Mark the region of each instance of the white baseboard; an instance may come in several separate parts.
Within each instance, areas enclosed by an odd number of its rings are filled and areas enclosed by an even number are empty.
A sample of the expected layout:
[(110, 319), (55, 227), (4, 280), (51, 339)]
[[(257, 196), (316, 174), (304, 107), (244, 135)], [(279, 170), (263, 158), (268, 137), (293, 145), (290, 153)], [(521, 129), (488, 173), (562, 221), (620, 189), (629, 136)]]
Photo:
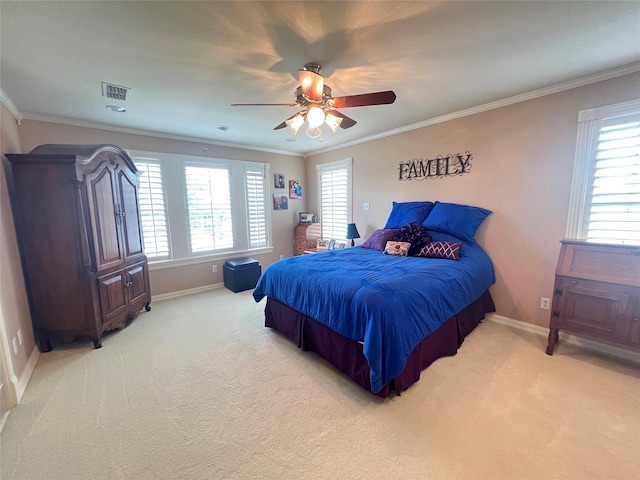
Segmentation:
[[(1, 433), (4, 427), (9, 416), (11, 410), (7, 409), (6, 411), (2, 412), (2, 414), (0, 418), (0, 433)], [(1, 390), (0, 393), (1, 394), (2, 394)]]
[(18, 403), (20, 403), (29, 382), (33, 373), (40, 355), (40, 352), (37, 347), (34, 347), (24, 368), (20, 376), (18, 383), (16, 387), (16, 391)]
[(7, 402), (5, 405), (6, 411), (2, 412), (0, 420), (0, 432), (2, 431), (13, 408), (19, 405), (28, 385), (40, 355), (38, 348), (34, 347), (24, 368), (21, 373), (19, 379), (14, 375), (10, 375), (10, 378), (6, 381), (11, 385), (3, 385), (3, 387), (8, 389), (8, 393), (0, 392), (1, 395), (5, 395), (5, 399)]
[[(559, 335), (562, 342), (588, 349), (634, 362), (640, 364), (640, 351), (627, 348), (610, 345), (574, 335), (560, 330)], [(493, 313), (486, 315), (485, 320), (496, 322), (516, 329), (522, 330), (548, 338), (549, 329), (541, 326), (527, 323)]]
[(189, 295), (199, 293), (216, 289), (221, 288), (225, 285), (222, 283), (217, 283), (215, 284), (183, 290), (157, 295), (152, 295), (152, 302), (156, 302)]

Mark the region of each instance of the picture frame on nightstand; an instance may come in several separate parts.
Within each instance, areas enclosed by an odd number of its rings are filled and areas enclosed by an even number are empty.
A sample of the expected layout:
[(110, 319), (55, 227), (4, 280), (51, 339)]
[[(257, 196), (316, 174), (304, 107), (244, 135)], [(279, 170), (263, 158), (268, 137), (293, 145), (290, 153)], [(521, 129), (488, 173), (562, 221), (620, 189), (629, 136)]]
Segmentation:
[(311, 223), (312, 221), (312, 215), (308, 212), (300, 212), (299, 215), (299, 223)]
[(327, 239), (318, 239), (316, 243), (316, 250), (320, 251), (323, 250), (328, 250), (329, 246), (329, 240)]

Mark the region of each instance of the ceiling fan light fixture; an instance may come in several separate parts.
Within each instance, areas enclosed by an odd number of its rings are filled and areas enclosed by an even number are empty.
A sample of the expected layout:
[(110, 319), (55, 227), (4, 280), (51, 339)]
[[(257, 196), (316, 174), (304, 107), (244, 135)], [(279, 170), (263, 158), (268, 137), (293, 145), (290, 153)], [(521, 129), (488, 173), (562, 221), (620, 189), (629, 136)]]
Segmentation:
[(317, 64), (307, 64), (304, 69), (299, 70), (299, 78), (302, 91), (308, 100), (317, 101), (322, 100), (324, 89), (324, 78), (318, 73), (320, 66)]
[(322, 132), (322, 130), (320, 126), (312, 127), (311, 126), (307, 128), (306, 133), (310, 138), (316, 138), (320, 136)]
[(303, 125), (304, 121), (304, 116), (299, 114), (287, 120), (286, 121), (287, 127), (288, 125), (293, 132), (295, 136), (297, 133), (301, 126)]
[(325, 122), (331, 129), (331, 130), (335, 133), (340, 126), (342, 122), (343, 119), (331, 113), (327, 113), (326, 115)]
[(325, 113), (320, 107), (310, 106), (307, 113), (307, 118), (310, 128), (316, 127), (320, 127), (325, 121)]

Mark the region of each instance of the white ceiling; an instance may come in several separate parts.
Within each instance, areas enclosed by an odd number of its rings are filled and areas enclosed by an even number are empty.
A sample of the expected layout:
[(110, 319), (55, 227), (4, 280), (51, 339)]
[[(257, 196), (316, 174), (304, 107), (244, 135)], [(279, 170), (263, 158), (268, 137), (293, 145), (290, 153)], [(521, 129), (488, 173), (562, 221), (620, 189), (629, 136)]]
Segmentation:
[[(266, 150), (308, 153), (401, 129), (438, 117), (614, 69), (640, 71), (640, 1), (608, 1), (396, 2), (291, 2), (1, 1), (0, 6), (0, 91), (25, 118), (106, 124), (122, 129), (144, 130)], [(308, 139), (302, 129), (295, 138), (289, 128), (276, 131), (272, 128), (297, 111), (289, 107), (231, 107), (230, 103), (292, 103), (298, 82), (297, 70), (309, 62), (318, 62), (335, 97), (392, 89), (398, 97), (393, 105), (350, 108), (341, 111), (358, 122), (354, 127), (333, 132), (326, 128), (322, 139)], [(119, 103), (102, 97), (102, 81), (133, 88), (126, 113), (109, 112), (104, 105)], [(217, 129), (221, 124), (230, 127), (225, 133)]]

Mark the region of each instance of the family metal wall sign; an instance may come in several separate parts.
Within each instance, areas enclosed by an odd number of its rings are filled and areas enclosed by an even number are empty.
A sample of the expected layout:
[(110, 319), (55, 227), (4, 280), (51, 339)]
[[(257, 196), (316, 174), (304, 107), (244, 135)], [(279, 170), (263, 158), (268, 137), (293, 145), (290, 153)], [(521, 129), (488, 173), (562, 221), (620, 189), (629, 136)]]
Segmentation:
[(454, 176), (468, 173), (471, 168), (471, 161), (473, 157), (468, 150), (463, 154), (449, 154), (445, 156), (438, 156), (433, 159), (416, 159), (406, 162), (400, 162), (399, 167), (399, 181), (423, 180), (427, 178), (439, 178), (447, 176)]

